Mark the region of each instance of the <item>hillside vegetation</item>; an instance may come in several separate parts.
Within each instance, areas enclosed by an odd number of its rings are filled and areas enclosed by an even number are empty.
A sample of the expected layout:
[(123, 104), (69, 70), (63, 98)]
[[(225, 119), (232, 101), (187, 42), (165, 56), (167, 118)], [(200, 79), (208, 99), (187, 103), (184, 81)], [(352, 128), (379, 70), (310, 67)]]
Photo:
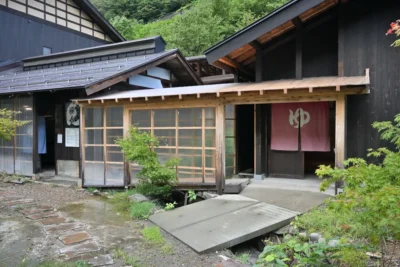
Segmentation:
[[(167, 43), (167, 48), (179, 48), (185, 56), (201, 55), (208, 48), (287, 2), (289, 0), (172, 0), (92, 0), (97, 7), (114, 26), (126, 39), (130, 40), (159, 35), (163, 37)], [(161, 19), (165, 16), (174, 12), (176, 12), (175, 16), (167, 19)]]

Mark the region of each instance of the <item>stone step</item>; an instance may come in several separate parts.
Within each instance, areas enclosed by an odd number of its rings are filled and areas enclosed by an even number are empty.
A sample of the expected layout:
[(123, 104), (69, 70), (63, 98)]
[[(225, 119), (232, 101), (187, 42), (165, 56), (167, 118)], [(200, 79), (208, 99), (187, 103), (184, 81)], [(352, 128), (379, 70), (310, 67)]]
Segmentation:
[(43, 226), (43, 228), (47, 234), (60, 234), (64, 233), (68, 231), (85, 227), (86, 225), (80, 222), (75, 222), (73, 223), (67, 223), (56, 225), (51, 225)]
[(63, 254), (70, 258), (82, 254), (98, 251), (100, 250), (100, 248), (97, 243), (93, 241), (89, 241), (89, 242), (77, 244), (76, 245), (68, 246), (59, 250), (61, 255), (62, 254)]
[(29, 215), (26, 215), (26, 217), (33, 220), (37, 220), (51, 217), (58, 217), (59, 215), (58, 213), (51, 211), (47, 211), (43, 212)]
[(37, 206), (36, 206), (21, 210), (20, 212), (25, 215), (30, 215), (40, 213), (47, 211), (51, 211), (55, 209), (52, 206), (48, 205), (39, 205)]
[(39, 222), (43, 225), (55, 225), (60, 224), (66, 222), (66, 218), (62, 217), (49, 217), (51, 218), (47, 218), (39, 220)]
[(59, 238), (65, 245), (69, 245), (78, 243), (91, 239), (91, 238), (87, 232), (85, 231), (81, 231), (81, 232), (60, 236)]

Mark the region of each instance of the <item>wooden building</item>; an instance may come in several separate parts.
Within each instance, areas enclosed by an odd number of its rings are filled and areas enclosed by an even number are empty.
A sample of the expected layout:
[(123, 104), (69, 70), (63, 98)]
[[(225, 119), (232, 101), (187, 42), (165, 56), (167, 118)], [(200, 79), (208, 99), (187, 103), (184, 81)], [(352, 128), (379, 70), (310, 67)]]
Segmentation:
[[(185, 60), (177, 50), (164, 51), (161, 38), (140, 40), (126, 45), (135, 51), (125, 51), (124, 43), (24, 60), (21, 68), (0, 73), (0, 93), (7, 95), (30, 92), (33, 100), (32, 107), (17, 98), (11, 104), (5, 100), (4, 105), (22, 106), (24, 118), (47, 115), (45, 103), (54, 106), (54, 115), (66, 112), (58, 103), (68, 98), (80, 107), (80, 135), (65, 125), (74, 121), (62, 119), (55, 123), (56, 139), (60, 136), (63, 145), (56, 143), (56, 159), (68, 161), (71, 154), (85, 186), (128, 186), (137, 183), (136, 175), (140, 167), (125, 161), (118, 147), (114, 142), (116, 138), (126, 135), (130, 126), (134, 125), (159, 137), (161, 145), (157, 150), (161, 160), (175, 156), (182, 158), (177, 175), (180, 186), (188, 188), (208, 188), (223, 192), (225, 179), (242, 172), (254, 174), (254, 178), (261, 179), (268, 176), (302, 178), (314, 173), (319, 164), (329, 164), (341, 167), (344, 159), (349, 156), (365, 156), (367, 148), (380, 146), (379, 136), (370, 126), (373, 121), (390, 119), (400, 111), (397, 105), (400, 77), (395, 73), (399, 68), (400, 51), (390, 47), (392, 40), (384, 35), (390, 21), (394, 21), (400, 12), (400, 4), (394, 0), (383, 1), (378, 5), (368, 1), (354, 0), (292, 0), (287, 4), (205, 51), (207, 61), (218, 69), (208, 68), (202, 57)], [(22, 154), (25, 144), (16, 137), (13, 145), (2, 145), (6, 154), (14, 156), (14, 171), (19, 168), (20, 158), (32, 159), (33, 170), (37, 171), (38, 144), (36, 136), (39, 130), (36, 122), (31, 132), (22, 131), (21, 135), (33, 135), (32, 155)], [(207, 72), (219, 75), (234, 74), (234, 83), (205, 83)], [(66, 143), (76, 144), (79, 135), (79, 148), (67, 147)], [(45, 73), (55, 76), (49, 80)]]
[[(400, 78), (395, 72), (399, 67), (399, 50), (389, 47), (393, 40), (384, 35), (390, 21), (396, 20), (400, 10), (400, 4), (394, 0), (383, 1), (378, 5), (368, 1), (352, 0), (347, 1), (329, 0), (294, 0), (205, 51), (208, 62), (235, 75), (235, 83), (172, 88), (168, 90), (154, 89), (95, 96), (76, 100), (83, 108), (82, 113), (87, 114), (88, 110), (95, 108), (106, 108), (111, 105), (123, 107), (124, 132), (133, 123), (138, 123), (140, 127), (159, 136), (164, 143), (159, 152), (164, 155), (182, 157), (183, 161), (178, 171), (179, 183), (214, 188), (223, 193), (224, 179), (241, 172), (252, 172), (257, 180), (268, 176), (302, 178), (314, 173), (319, 164), (329, 164), (341, 167), (345, 158), (351, 156), (365, 157), (367, 149), (381, 145), (378, 134), (370, 126), (373, 121), (391, 119), (400, 110), (396, 104), (398, 97), (397, 91)], [(307, 139), (308, 130), (302, 128), (302, 123), (308, 123), (314, 114), (318, 125), (324, 121), (324, 149), (312, 147), (321, 137), (319, 132)], [(290, 123), (298, 135), (294, 140), (295, 149), (286, 149), (286, 132), (275, 132), (279, 125)], [(308, 113), (305, 107), (316, 107), (318, 103), (325, 107), (322, 120), (317, 113), (302, 115)], [(127, 183), (134, 181), (136, 166), (125, 166)], [(279, 107), (284, 107), (287, 112), (282, 123), (276, 123), (277, 117), (273, 115)], [(292, 105), (292, 110), (278, 104), (283, 103)]]
[[(106, 186), (124, 186), (123, 157), (113, 141), (122, 136), (122, 122), (118, 118), (122, 111), (118, 108), (109, 107), (103, 111), (95, 108), (87, 117), (91, 121), (82, 122), (80, 107), (70, 101), (75, 98), (83, 98), (96, 93), (110, 94), (114, 92), (147, 88), (169, 88), (175, 86), (197, 85), (202, 83), (178, 50), (165, 50), (165, 42), (160, 37), (149, 38), (106, 45), (23, 59), (21, 63), (4, 66), (0, 76), (0, 107), (23, 112), (17, 118), (32, 122), (17, 129), (17, 133), (13, 140), (0, 142), (0, 171), (25, 175), (39, 174), (53, 169), (53, 174), (64, 175), (79, 178), (82, 170), (81, 155), (87, 160), (86, 171), (92, 166), (92, 174), (85, 173), (87, 185)], [(100, 179), (96, 162), (106, 158), (113, 163), (108, 165), (104, 180)], [(80, 135), (81, 122), (88, 128), (92, 123), (91, 129), (85, 132), (84, 136)], [(88, 146), (80, 147), (80, 139), (88, 140)], [(104, 144), (107, 148), (104, 154), (101, 148)], [(103, 134), (102, 127), (108, 128)]]

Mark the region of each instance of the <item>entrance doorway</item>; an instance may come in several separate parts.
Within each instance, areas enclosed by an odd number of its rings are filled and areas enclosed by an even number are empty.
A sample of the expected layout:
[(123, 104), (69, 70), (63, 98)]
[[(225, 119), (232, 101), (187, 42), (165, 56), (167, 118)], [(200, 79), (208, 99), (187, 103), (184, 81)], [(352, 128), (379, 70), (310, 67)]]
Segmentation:
[(236, 142), (237, 150), (237, 170), (236, 170), (238, 174), (243, 173), (247, 173), (251, 174), (254, 173), (254, 116), (254, 105), (236, 105), (236, 132), (237, 138)]

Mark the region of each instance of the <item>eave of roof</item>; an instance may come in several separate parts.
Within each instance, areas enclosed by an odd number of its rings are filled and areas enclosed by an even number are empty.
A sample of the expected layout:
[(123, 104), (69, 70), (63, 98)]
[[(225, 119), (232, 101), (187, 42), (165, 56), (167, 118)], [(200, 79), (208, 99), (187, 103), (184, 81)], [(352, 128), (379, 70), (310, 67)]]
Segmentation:
[(253, 23), (211, 47), (204, 52), (210, 64), (227, 55), (231, 52), (256, 39), (263, 34), (270, 31), (286, 22), (291, 20), (310, 9), (324, 2), (326, 0), (293, 0), (277, 9)]
[(89, 0), (75, 0), (75, 3), (83, 9), (88, 15), (92, 17), (97, 24), (101, 27), (114, 42), (121, 42), (125, 41), (125, 39), (104, 17), (92, 4)]
[(316, 92), (320, 89), (327, 88), (335, 88), (338, 94), (342, 87), (365, 87), (367, 90), (363, 93), (368, 93), (368, 87), (370, 83), (369, 70), (367, 68), (365, 76), (340, 77), (336, 76), (328, 77), (319, 77), (307, 78), (300, 80), (293, 79), (285, 80), (279, 80), (267, 81), (259, 83), (238, 83), (218, 84), (194, 86), (177, 87), (165, 89), (166, 88), (152, 89), (144, 89), (119, 92), (111, 94), (80, 99), (74, 99), (74, 101), (80, 102), (113, 100), (134, 99), (143, 98), (148, 99), (152, 97), (159, 97), (182, 96), (208, 94), (214, 94), (222, 97), (223, 94), (236, 93), (260, 92), (260, 96), (265, 92), (276, 91), (280, 91), (284, 94), (286, 94), (290, 91), (305, 89), (311, 94)]

